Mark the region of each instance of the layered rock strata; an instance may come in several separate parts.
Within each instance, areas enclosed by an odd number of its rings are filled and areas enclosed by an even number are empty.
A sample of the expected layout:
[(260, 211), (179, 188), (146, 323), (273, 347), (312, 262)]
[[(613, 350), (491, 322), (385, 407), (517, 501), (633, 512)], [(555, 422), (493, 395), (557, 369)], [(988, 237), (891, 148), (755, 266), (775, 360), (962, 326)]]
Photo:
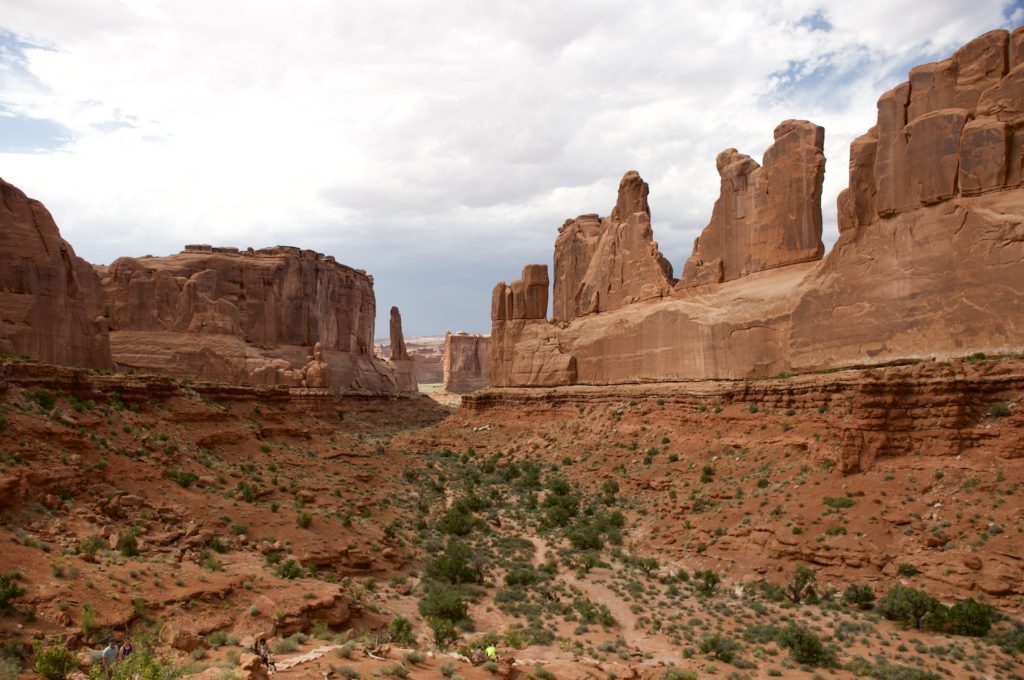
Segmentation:
[[(548, 323), (538, 315), (514, 314), (515, 293), (501, 283), (492, 299), (492, 386), (594, 385), (702, 379), (738, 379), (923, 358), (1020, 351), (1024, 333), (1024, 28), (993, 32), (972, 41), (946, 61), (913, 68), (908, 81), (879, 98), (877, 125), (851, 145), (850, 184), (838, 199), (840, 239), (825, 259), (815, 262), (820, 255), (821, 128), (802, 121), (786, 121), (776, 129), (776, 140), (761, 166), (729, 149), (718, 158), (723, 189), (708, 227), (697, 242), (678, 286), (667, 296), (627, 302), (616, 308), (574, 305), (588, 288), (579, 272), (618, 268), (622, 256), (598, 250), (602, 221), (585, 215), (562, 228), (555, 248), (555, 323)], [(623, 289), (649, 280), (647, 267), (619, 269)], [(646, 191), (626, 191), (633, 214), (646, 214)]]
[[(164, 257), (120, 258), (107, 267), (98, 267), (110, 321), (111, 352), (118, 366), (159, 371), (198, 378), (246, 384), (280, 384), (301, 387), (306, 376), (303, 368), (312, 361), (325, 363), (330, 387), (400, 390), (393, 368), (372, 356), (376, 304), (370, 275), (338, 263), (330, 256), (286, 246), (253, 250), (193, 245), (176, 255)], [(320, 360), (309, 354), (315, 344), (320, 346)]]
[(444, 378), (443, 383), (445, 391), (456, 393), (466, 393), (488, 387), (490, 383), (490, 338), (487, 336), (471, 334), (461, 331), (453, 334), (449, 332), (445, 337), (443, 361)]
[(18, 188), (0, 179), (0, 329), (0, 351), (25, 355), (49, 362), (108, 369), (113, 366), (108, 338), (107, 321), (102, 314), (102, 295), (99, 279), (89, 263), (77, 256), (69, 243), (62, 238), (51, 214), (40, 202), (29, 198)]

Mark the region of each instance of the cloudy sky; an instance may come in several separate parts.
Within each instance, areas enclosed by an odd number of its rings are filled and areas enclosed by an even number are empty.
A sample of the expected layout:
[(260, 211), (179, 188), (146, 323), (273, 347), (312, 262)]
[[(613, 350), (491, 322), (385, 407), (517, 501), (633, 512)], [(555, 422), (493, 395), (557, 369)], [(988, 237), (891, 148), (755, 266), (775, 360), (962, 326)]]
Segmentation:
[(849, 141), (873, 125), (878, 95), (905, 79), (910, 66), (947, 57), (958, 45), (989, 30), (1024, 23), (1022, 4), (996, 0), (725, 1), (487, 0), (412, 1), (281, 0), (0, 0), (0, 176), (47, 204), (78, 254), (98, 264), (120, 256), (175, 253), (186, 243), (260, 247), (282, 243), (318, 250), (375, 275), (379, 334), (386, 335), (388, 307), (401, 307), (407, 336), (438, 334), (448, 329), (489, 332), (489, 298), (494, 282), (516, 278), (525, 262), (550, 262), (558, 225), (579, 213), (611, 211), (620, 175), (634, 168), (650, 183), (655, 238), (678, 271), (710, 214), (718, 186), (715, 155), (730, 146), (760, 159), (778, 121), (806, 118), (826, 127), (825, 229), (828, 246), (835, 240), (835, 196), (845, 183)]

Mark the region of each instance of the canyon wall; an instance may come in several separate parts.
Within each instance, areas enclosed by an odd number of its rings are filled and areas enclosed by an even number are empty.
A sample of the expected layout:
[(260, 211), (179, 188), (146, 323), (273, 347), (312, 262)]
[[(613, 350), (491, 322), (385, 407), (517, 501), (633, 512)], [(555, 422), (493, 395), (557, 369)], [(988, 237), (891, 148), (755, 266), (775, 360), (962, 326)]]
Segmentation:
[(443, 361), (443, 384), (446, 391), (456, 393), (467, 393), (490, 386), (490, 338), (482, 335), (470, 334), (461, 331), (454, 334), (448, 332), (445, 337)]
[[(1024, 339), (1024, 58), (1024, 30), (993, 31), (970, 42), (945, 61), (913, 68), (908, 81), (879, 98), (877, 125), (851, 144), (850, 183), (838, 200), (840, 238), (822, 261), (820, 199), (823, 165), (821, 128), (805, 121), (784, 121), (761, 166), (730, 148), (717, 157), (722, 189), (713, 214), (676, 284), (656, 252), (650, 232), (646, 185), (632, 172), (623, 179), (612, 219), (586, 215), (565, 223), (556, 240), (553, 322), (545, 320), (547, 267), (529, 264), (521, 281), (498, 285), (492, 297), (492, 385), (545, 387), (576, 384), (598, 385), (702, 379), (740, 379), (924, 358), (1019, 351)], [(623, 212), (635, 217), (634, 246), (599, 248)], [(615, 287), (602, 283), (601, 272), (614, 272)]]
[(0, 336), (0, 351), (25, 355), (47, 362), (94, 368), (113, 368), (106, 322), (102, 315), (102, 296), (99, 280), (89, 263), (76, 256), (70, 244), (61, 237), (55, 221), (43, 204), (26, 196), (21, 190), (0, 179)]
[(111, 351), (118, 367), (145, 369), (205, 379), (248, 384), (303, 385), (303, 366), (312, 362), (311, 349), (318, 344), (333, 387), (390, 390), (403, 389), (392, 367), (372, 356), (376, 303), (370, 275), (338, 263), (330, 256), (286, 246), (242, 251), (196, 244), (175, 255), (163, 257), (120, 258), (107, 267), (97, 267), (109, 316)]

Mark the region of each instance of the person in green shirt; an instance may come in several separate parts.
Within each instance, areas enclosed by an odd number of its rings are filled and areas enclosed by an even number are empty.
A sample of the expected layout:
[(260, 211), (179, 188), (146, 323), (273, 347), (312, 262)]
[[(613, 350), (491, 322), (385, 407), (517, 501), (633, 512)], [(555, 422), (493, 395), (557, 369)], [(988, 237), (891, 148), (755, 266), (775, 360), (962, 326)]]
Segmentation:
[(497, 651), (495, 646), (491, 643), (485, 650), (488, 660), (493, 661), (497, 661)]

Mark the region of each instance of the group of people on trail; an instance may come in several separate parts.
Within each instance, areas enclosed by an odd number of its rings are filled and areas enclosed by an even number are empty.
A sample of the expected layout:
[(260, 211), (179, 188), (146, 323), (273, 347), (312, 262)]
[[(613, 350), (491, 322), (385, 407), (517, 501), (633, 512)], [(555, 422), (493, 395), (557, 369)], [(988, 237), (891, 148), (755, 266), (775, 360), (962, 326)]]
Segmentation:
[(497, 662), (497, 650), (494, 644), (489, 644), (484, 651), (478, 648), (471, 661), (475, 666), (483, 663), (486, 661)]
[(134, 652), (131, 638), (126, 636), (119, 644), (113, 637), (107, 639), (107, 644), (101, 653), (101, 659), (105, 672), (109, 676), (117, 663), (125, 660)]

